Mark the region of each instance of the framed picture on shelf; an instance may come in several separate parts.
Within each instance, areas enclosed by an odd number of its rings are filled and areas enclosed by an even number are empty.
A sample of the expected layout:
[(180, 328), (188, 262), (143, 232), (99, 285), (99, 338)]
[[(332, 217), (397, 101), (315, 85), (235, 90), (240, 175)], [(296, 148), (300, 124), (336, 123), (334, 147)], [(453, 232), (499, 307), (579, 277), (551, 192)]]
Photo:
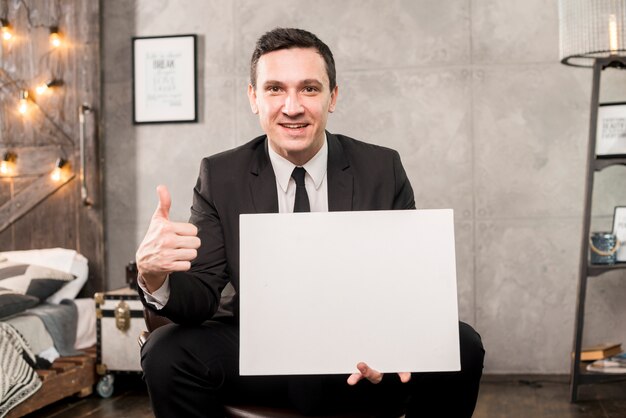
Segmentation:
[(615, 209), (613, 223), (613, 233), (616, 237), (616, 240), (620, 242), (620, 246), (617, 252), (616, 257), (616, 262), (626, 262), (626, 207), (616, 207)]
[(596, 154), (598, 157), (619, 156), (626, 156), (626, 102), (620, 103), (610, 103), (600, 104), (598, 108), (596, 139)]
[(133, 124), (157, 123), (198, 122), (197, 114), (196, 35), (175, 35), (171, 36), (145, 37), (132, 37), (133, 73)]

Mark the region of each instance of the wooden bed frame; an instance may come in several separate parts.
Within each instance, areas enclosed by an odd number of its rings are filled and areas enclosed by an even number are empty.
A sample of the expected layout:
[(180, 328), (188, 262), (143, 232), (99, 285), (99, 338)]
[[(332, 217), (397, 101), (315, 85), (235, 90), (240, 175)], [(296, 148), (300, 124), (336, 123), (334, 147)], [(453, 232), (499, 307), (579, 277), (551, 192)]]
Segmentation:
[(66, 357), (61, 357), (55, 360), (51, 368), (47, 370), (36, 370), (43, 383), (41, 388), (29, 398), (15, 407), (7, 414), (5, 418), (18, 418), (55, 402), (69, 396), (76, 395), (79, 397), (84, 397), (90, 395), (93, 391), (93, 387), (97, 380), (95, 365), (96, 361), (96, 349), (95, 346), (85, 350), (85, 355)]

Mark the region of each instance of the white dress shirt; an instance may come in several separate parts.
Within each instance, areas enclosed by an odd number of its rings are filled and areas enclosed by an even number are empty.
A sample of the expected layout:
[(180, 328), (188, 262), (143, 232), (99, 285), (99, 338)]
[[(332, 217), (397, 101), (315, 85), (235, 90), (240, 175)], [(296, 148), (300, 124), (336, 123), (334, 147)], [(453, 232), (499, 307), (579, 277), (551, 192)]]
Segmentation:
[[(327, 166), (328, 154), (328, 146), (325, 140), (322, 148), (306, 163), (302, 167), (306, 170), (305, 179), (305, 186), (309, 200), (311, 212), (328, 212)], [(293, 213), (295, 198), (296, 184), (291, 175), (296, 165), (278, 154), (269, 145), (268, 147), (270, 160), (276, 179), (279, 213)]]
[[(311, 212), (328, 212), (328, 195), (327, 172), (328, 150), (327, 138), (326, 137), (323, 146), (309, 161), (302, 166), (306, 170), (305, 179), (305, 186), (309, 200)], [(291, 175), (296, 165), (281, 156), (268, 145), (269, 157), (276, 179), (279, 213), (293, 213), (295, 198), (296, 184)], [(138, 277), (138, 285), (144, 292), (146, 301), (158, 309), (163, 309), (170, 297), (169, 274), (161, 287), (152, 293), (149, 293), (141, 276)]]

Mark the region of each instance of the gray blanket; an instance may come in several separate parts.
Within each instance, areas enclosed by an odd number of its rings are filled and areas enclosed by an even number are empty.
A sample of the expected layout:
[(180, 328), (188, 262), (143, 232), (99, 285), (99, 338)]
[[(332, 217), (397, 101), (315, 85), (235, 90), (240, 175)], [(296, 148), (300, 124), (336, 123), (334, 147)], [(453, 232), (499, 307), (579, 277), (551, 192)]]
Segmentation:
[(82, 353), (74, 348), (76, 337), (78, 314), (77, 308), (73, 301), (65, 299), (59, 305), (53, 304), (40, 304), (24, 312), (38, 316), (43, 322), (47, 330), (50, 334), (53, 340), (55, 347), (61, 356), (70, 356)]

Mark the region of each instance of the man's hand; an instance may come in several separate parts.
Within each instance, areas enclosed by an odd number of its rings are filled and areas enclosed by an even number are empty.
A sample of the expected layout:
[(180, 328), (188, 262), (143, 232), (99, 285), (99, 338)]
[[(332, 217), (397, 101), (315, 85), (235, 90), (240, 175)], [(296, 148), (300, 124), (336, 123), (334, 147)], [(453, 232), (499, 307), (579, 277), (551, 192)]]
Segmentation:
[(159, 197), (159, 204), (152, 218), (147, 232), (136, 253), (137, 270), (142, 277), (148, 290), (152, 292), (160, 288), (169, 273), (176, 271), (186, 271), (190, 269), (191, 261), (197, 257), (197, 250), (200, 246), (200, 240), (197, 236), (197, 227), (190, 223), (172, 222), (168, 219), (171, 205), (171, 198), (169, 192), (165, 186), (159, 185), (156, 190)]
[[(357, 364), (358, 373), (354, 373), (348, 377), (347, 382), (350, 385), (355, 385), (364, 378), (368, 380), (372, 383), (377, 384), (381, 382), (384, 374), (377, 371), (371, 368), (364, 362), (361, 362)], [(399, 372), (398, 375), (403, 383), (407, 383), (411, 378), (411, 373), (407, 372)]]

